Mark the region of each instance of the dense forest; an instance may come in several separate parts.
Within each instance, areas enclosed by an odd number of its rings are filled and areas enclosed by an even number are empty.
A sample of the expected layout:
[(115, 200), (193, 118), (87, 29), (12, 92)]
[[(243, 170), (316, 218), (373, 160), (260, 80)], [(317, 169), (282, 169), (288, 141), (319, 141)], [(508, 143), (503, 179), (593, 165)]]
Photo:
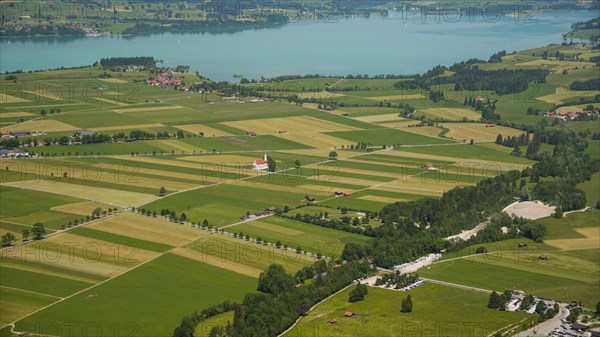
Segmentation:
[[(397, 89), (412, 90), (420, 89), (425, 90), (431, 90), (432, 87), (445, 84), (453, 84), (456, 91), (493, 91), (500, 95), (516, 93), (526, 90), (531, 83), (545, 83), (550, 70), (544, 69), (516, 69), (480, 70), (476, 64), (487, 62), (479, 59), (472, 59), (464, 62), (456, 63), (448, 68), (443, 66), (439, 66), (435, 67), (423, 75), (417, 75), (411, 80), (404, 80), (396, 82), (393, 86)], [(499, 62), (499, 59), (507, 53), (500, 52), (491, 56), (488, 62), (493, 63)], [(450, 76), (440, 76), (447, 71), (453, 72)]]
[(592, 79), (584, 81), (574, 81), (574, 82), (570, 84), (569, 88), (572, 90), (581, 91), (596, 91), (600, 90), (600, 78), (594, 78), (596, 79)]

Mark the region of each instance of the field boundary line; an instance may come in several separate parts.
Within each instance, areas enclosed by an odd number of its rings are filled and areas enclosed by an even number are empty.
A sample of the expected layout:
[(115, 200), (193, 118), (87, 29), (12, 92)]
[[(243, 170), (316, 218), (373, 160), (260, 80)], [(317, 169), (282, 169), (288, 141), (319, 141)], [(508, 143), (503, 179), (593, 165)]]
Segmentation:
[(486, 293), (488, 294), (492, 293), (492, 290), (490, 290), (474, 287), (467, 286), (459, 284), (453, 283), (437, 280), (421, 277), (421, 279), (427, 282), (452, 287), (468, 290)]
[(0, 284), (0, 288), (2, 288), (20, 291), (38, 295), (55, 298), (61, 300), (64, 298), (62, 297), (56, 296), (38, 292), (27, 290), (19, 288), (12, 287), (1, 285)]

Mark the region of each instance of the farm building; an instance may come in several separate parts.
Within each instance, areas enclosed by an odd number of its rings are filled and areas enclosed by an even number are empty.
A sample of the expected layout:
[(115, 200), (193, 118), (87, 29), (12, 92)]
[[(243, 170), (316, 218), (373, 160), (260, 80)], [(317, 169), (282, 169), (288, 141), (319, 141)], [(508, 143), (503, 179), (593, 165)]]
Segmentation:
[(254, 137), (258, 135), (253, 131), (247, 131), (247, 135), (251, 137)]
[(333, 318), (329, 320), (328, 323), (331, 324), (335, 324), (337, 323), (337, 319), (335, 318)]
[(305, 199), (310, 202), (312, 202), (316, 201), (316, 198), (312, 196), (306, 196)]
[(264, 159), (258, 159), (254, 160), (253, 165), (253, 170), (258, 171), (267, 170), (268, 168), (267, 154), (265, 152), (264, 157)]
[(347, 310), (344, 314), (345, 317), (353, 317), (356, 315), (352, 312), (348, 311)]
[(426, 163), (423, 167), (424, 169), (429, 170), (437, 170), (437, 168), (431, 163)]
[(28, 136), (32, 134), (32, 132), (27, 130), (21, 130), (19, 131), (15, 131), (11, 132), (12, 135), (16, 137), (24, 136)]
[(280, 130), (279, 129), (278, 134), (287, 134), (290, 133), (286, 130)]
[(488, 123), (487, 125), (486, 123), (486, 128), (490, 128), (495, 127), (495, 124), (492, 124)]

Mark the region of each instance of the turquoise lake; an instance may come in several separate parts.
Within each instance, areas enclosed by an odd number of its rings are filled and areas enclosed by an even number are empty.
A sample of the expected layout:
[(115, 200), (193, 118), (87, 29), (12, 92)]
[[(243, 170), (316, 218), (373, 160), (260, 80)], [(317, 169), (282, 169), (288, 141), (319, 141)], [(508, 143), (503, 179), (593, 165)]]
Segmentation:
[(351, 74), (410, 74), (423, 72), (438, 64), (448, 65), (475, 57), (487, 60), (490, 55), (501, 50), (513, 51), (543, 46), (550, 43), (562, 43), (562, 33), (569, 31), (571, 24), (596, 17), (599, 13), (587, 11), (539, 13), (525, 19), (505, 16), (487, 21), (482, 17), (463, 17), (457, 22), (429, 17), (424, 21), (420, 14), (404, 18), (401, 12), (392, 11), (387, 17), (374, 16), (336, 19), (332, 22), (296, 22), (279, 27), (231, 32), (224, 30), (202, 33), (175, 34), (171, 33), (130, 37), (59, 37), (7, 38), (0, 40), (0, 71), (31, 70), (88, 65), (103, 57), (120, 56), (151, 56), (165, 61), (167, 65), (189, 65), (192, 71), (197, 71), (214, 80), (233, 80), (233, 74), (242, 74), (247, 78), (255, 78), (294, 74), (346, 75)]

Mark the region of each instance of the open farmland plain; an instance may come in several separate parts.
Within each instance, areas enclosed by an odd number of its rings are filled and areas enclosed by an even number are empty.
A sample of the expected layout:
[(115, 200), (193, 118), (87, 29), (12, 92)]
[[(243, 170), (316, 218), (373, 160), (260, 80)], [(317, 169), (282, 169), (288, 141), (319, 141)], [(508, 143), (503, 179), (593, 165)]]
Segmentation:
[[(552, 127), (584, 131), (595, 130), (597, 121), (560, 121), (525, 112), (527, 108), (548, 109), (554, 104), (565, 104), (559, 112), (576, 112), (585, 105), (574, 101), (593, 98), (598, 92), (567, 89), (574, 80), (594, 79), (589, 69), (577, 69), (574, 61), (549, 60), (526, 53), (506, 56), (497, 63), (486, 63), (481, 69), (548, 67), (552, 72), (526, 100), (485, 90), (459, 91), (451, 84), (441, 84), (445, 99), (433, 102), (431, 89), (400, 90), (394, 85), (411, 79), (318, 77), (238, 85), (232, 93), (222, 89), (198, 90), (206, 81), (192, 73), (184, 73), (182, 90), (145, 85), (148, 72), (117, 72), (96, 67), (20, 74), (0, 89), (0, 129), (4, 141), (18, 140), (30, 158), (0, 159), (0, 234), (15, 237), (2, 248), (0, 266), (0, 329), (52, 336), (88, 336), (92, 326), (101, 335), (171, 336), (183, 317), (226, 301), (241, 303), (246, 294), (257, 292), (257, 281), (271, 264), (282, 265), (298, 288), (305, 289), (300, 272), (322, 259), (335, 269), (344, 265), (344, 246), (366, 247), (376, 239), (373, 229), (395, 228), (378, 215), (384, 207), (400, 202), (438, 199), (454, 188), (469, 187), (512, 170), (522, 170), (535, 164), (534, 157), (513, 154), (513, 147), (495, 144), (496, 136), (518, 136), (526, 132), (520, 123), (554, 123)], [(489, 254), (473, 255), (474, 245), (445, 257), (419, 274), (432, 279), (497, 291), (513, 289), (567, 301), (598, 293), (598, 212), (574, 212), (561, 219), (541, 218), (549, 231), (542, 245), (527, 239), (499, 241), (496, 248), (486, 244)], [(349, 288), (314, 307), (286, 336), (313, 334), (405, 336), (439, 326), (438, 335), (463, 336), (465, 331), (448, 328), (467, 317), (480, 324), (471, 335), (489, 335), (506, 326), (530, 319), (532, 315), (485, 310), (488, 294), (429, 283), (409, 291), (416, 307), (410, 316), (399, 311), (405, 293), (372, 287), (364, 302), (348, 303)], [(462, 102), (473, 98), (496, 103), (500, 118), (493, 123), (484, 120), (481, 109)], [(207, 327), (234, 321), (231, 310), (204, 321), (195, 328), (198, 335), (208, 335)], [(580, 186), (587, 193), (587, 206), (596, 205), (598, 173)], [(429, 217), (421, 213), (414, 228), (425, 228)], [(590, 141), (589, 154), (597, 157), (597, 141)], [(521, 241), (532, 247), (526, 252), (514, 247)], [(253, 168), (266, 156), (268, 169)], [(78, 82), (77, 90), (68, 90), (67, 81)], [(37, 237), (32, 233), (41, 225), (46, 230)], [(343, 319), (344, 311), (353, 311), (357, 316)], [(267, 86), (280, 96), (266, 97)], [(596, 55), (588, 46), (577, 52)], [(338, 324), (330, 326), (326, 321), (338, 317)], [(536, 182), (527, 180), (526, 187), (534, 189)], [(576, 62), (597, 69), (592, 62)], [(439, 78), (453, 76), (448, 69)]]

